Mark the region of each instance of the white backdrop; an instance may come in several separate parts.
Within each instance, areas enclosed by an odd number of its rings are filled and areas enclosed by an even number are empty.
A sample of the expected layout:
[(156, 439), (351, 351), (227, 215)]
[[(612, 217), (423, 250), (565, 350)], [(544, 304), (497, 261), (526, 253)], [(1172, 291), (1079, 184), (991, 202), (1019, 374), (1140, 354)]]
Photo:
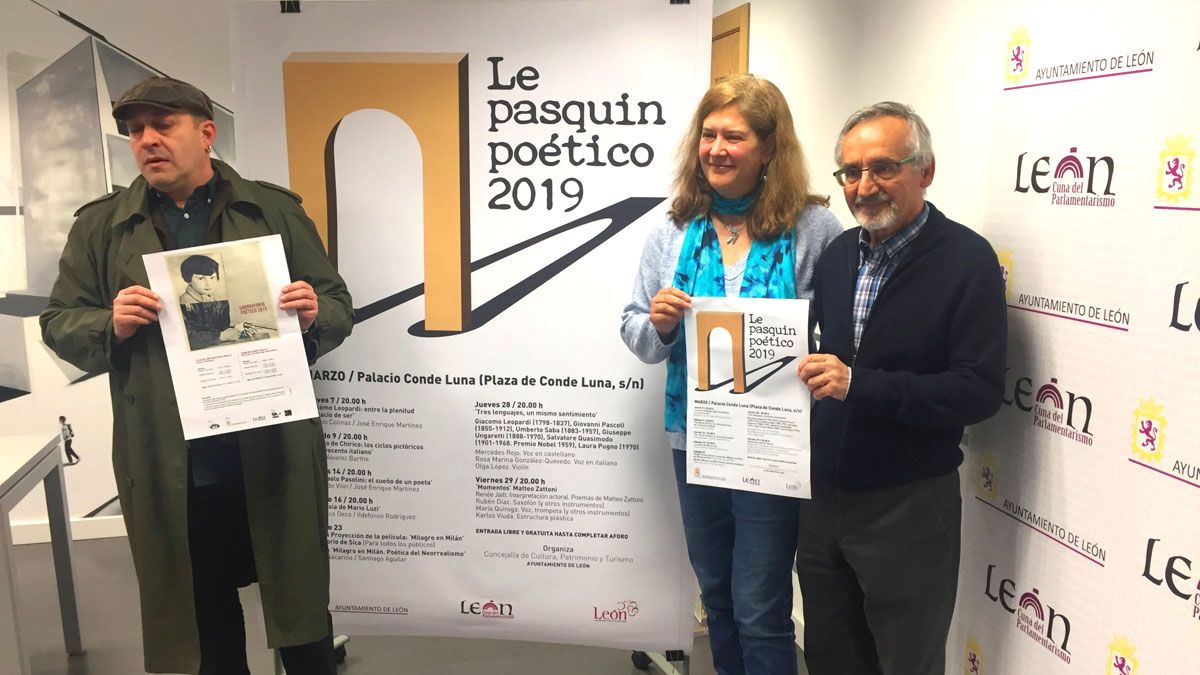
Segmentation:
[[(1200, 472), (1197, 338), (1195, 317), (1200, 251), (1200, 194), (1194, 191), (1193, 153), (1199, 140), (1200, 6), (1185, 2), (1006, 4), (997, 10), (987, 48), (993, 68), (977, 75), (986, 82), (991, 115), (987, 166), (938, 165), (941, 172), (973, 171), (987, 184), (982, 231), (996, 248), (1007, 275), (1010, 355), (1004, 406), (994, 419), (972, 431), (964, 472), (964, 542), (957, 621), (949, 653), (963, 673), (1200, 673), (1200, 658), (1194, 648), (1200, 624), (1200, 544)], [(1177, 285), (1183, 283), (1180, 310), (1172, 308)]]

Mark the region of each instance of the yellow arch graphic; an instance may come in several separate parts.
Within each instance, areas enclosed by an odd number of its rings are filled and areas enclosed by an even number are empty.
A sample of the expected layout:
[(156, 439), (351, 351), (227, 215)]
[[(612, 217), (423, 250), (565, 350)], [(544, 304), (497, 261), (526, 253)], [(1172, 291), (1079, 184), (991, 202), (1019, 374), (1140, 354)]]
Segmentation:
[(460, 331), (467, 329), (471, 317), (468, 131), (467, 118), (467, 56), (461, 53), (293, 53), (283, 63), (284, 102), (290, 187), (307, 199), (308, 212), (332, 253), (336, 254), (336, 187), (332, 174), (332, 158), (326, 151), (340, 121), (356, 110), (375, 108), (390, 112), (405, 121), (416, 135), (423, 157), (425, 324), (429, 330)]
[(713, 329), (722, 328), (728, 331), (733, 341), (732, 350), (734, 393), (744, 393), (746, 389), (746, 376), (744, 346), (744, 314), (739, 312), (697, 312), (696, 317), (698, 378), (698, 390), (707, 391), (711, 388), (710, 377), (710, 358), (709, 339)]

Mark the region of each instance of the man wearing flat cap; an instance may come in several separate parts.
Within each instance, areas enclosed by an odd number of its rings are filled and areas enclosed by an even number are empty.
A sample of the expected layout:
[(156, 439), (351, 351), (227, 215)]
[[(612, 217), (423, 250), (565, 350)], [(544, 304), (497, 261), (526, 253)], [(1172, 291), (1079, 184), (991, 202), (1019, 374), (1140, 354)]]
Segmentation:
[(51, 298), (40, 318), (44, 342), (61, 357), (89, 373), (108, 372), (114, 420), (113, 465), (140, 588), (146, 670), (154, 672), (248, 675), (244, 627), (237, 589), (258, 581), (269, 646), (279, 649), (289, 675), (336, 673), (329, 614), (326, 457), (320, 421), (307, 420), (184, 442), (158, 318), (163, 299), (150, 290), (142, 254), (275, 234), (281, 235), (293, 282), (283, 288), (279, 307), (296, 312), (310, 362), (339, 345), (352, 329), (352, 300), (297, 196), (279, 186), (244, 179), (209, 153), (217, 134), (211, 100), (197, 88), (172, 78), (152, 77), (132, 87), (114, 105), (113, 116), (127, 126), (131, 149), (141, 174), (131, 185), (80, 207), (68, 238)]

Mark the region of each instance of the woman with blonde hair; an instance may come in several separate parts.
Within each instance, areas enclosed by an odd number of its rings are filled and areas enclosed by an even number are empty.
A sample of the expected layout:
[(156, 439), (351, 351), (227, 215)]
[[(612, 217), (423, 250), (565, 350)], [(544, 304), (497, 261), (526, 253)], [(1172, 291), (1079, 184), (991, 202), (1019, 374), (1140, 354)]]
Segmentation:
[(719, 80), (702, 98), (680, 150), (669, 217), (651, 232), (644, 248), (631, 302), (623, 310), (621, 333), (628, 347), (647, 364), (667, 361), (665, 426), (673, 457), (689, 557), (698, 580), (707, 614), (714, 665), (720, 675), (785, 675), (796, 672), (791, 578), (798, 528), (798, 501), (792, 498), (686, 483), (686, 352), (680, 322), (692, 296), (733, 296), (767, 298), (812, 298), (812, 271), (821, 252), (843, 229), (827, 207), (829, 198), (814, 194), (786, 99), (772, 82), (745, 74)]

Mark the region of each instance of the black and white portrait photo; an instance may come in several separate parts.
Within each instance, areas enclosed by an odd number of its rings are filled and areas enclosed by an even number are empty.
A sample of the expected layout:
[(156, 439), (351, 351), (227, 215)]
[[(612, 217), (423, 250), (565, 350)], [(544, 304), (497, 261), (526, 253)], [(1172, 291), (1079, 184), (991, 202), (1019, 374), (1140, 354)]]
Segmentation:
[(190, 350), (194, 351), (227, 344), (278, 337), (272, 302), (269, 296), (257, 244), (249, 243), (239, 246), (228, 246), (202, 253), (194, 252), (169, 258), (168, 265), (179, 274), (173, 281), (180, 290), (178, 297), (180, 312)]

